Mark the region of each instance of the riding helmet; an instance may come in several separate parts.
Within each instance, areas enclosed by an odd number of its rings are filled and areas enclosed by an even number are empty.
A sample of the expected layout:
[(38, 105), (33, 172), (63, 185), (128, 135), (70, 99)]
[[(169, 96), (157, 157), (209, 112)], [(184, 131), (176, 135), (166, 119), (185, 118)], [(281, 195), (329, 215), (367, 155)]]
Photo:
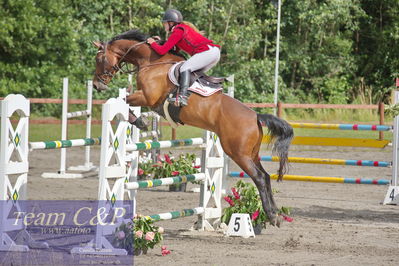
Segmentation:
[(168, 9), (165, 13), (163, 17), (162, 22), (172, 22), (181, 23), (183, 21), (183, 17), (180, 11), (179, 11), (175, 9)]

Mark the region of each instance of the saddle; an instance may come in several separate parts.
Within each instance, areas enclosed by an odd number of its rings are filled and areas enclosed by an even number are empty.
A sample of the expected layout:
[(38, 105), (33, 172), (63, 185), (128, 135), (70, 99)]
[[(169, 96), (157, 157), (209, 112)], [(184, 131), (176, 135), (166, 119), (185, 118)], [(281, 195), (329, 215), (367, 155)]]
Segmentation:
[[(216, 89), (220, 88), (222, 83), (226, 80), (226, 78), (220, 77), (215, 77), (206, 75), (204, 72), (200, 71), (195, 71), (191, 73), (190, 82), (190, 86), (196, 81), (205, 86)], [(173, 83), (178, 86), (179, 84), (180, 69), (182, 65), (185, 62), (180, 62), (171, 67), (171, 71), (172, 69), (174, 70), (169, 72), (169, 77), (172, 82)]]
[[(227, 79), (223, 78), (212, 77), (207, 75), (201, 71), (191, 72), (190, 80), (190, 84), (188, 90), (188, 97), (193, 93), (195, 93), (205, 97), (212, 95), (217, 92), (222, 91), (222, 83)], [(165, 100), (163, 104), (160, 105), (153, 109), (156, 112), (163, 117), (170, 123), (172, 127), (177, 127), (179, 123), (181, 125), (185, 125), (180, 119), (180, 112), (182, 107), (173, 104), (169, 104), (168, 100)], [(180, 69), (184, 61), (175, 64), (169, 69), (168, 73), (168, 77), (171, 82), (176, 86), (170, 93), (168, 97), (171, 98), (175, 98), (178, 92)]]

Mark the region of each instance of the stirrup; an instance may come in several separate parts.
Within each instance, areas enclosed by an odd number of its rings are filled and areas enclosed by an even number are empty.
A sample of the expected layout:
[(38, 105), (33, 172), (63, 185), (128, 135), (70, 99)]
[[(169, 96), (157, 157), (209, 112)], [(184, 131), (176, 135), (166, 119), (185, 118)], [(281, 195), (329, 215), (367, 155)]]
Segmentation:
[(188, 97), (184, 95), (178, 95), (177, 97), (169, 98), (166, 100), (171, 103), (172, 103), (177, 106), (182, 106), (180, 107), (187, 106), (188, 104)]
[(184, 95), (179, 95), (178, 98), (178, 102), (180, 106), (187, 106), (188, 104), (188, 96)]

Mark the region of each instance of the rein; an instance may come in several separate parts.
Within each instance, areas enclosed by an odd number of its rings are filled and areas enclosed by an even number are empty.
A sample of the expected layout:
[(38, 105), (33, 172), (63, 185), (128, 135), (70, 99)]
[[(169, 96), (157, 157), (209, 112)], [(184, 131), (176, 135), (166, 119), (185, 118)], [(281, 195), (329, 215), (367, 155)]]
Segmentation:
[(145, 68), (147, 68), (153, 66), (165, 64), (174, 64), (178, 62), (179, 61), (166, 61), (162, 62), (159, 62), (145, 65), (140, 67), (133, 72), (135, 72), (139, 73)]
[[(136, 70), (129, 70), (127, 71), (123, 70), (122, 60), (123, 60), (130, 51), (134, 48), (138, 46), (146, 43), (146, 41), (142, 41), (131, 46), (129, 48), (125, 54), (118, 60), (117, 64), (113, 65), (112, 68), (113, 71), (109, 72), (110, 71), (105, 71), (100, 75), (96, 75), (100, 82), (106, 85), (105, 78), (104, 80), (103, 76), (109, 77), (107, 78), (111, 79), (115, 76), (118, 71), (120, 71), (123, 73), (133, 73), (138, 71)], [(104, 49), (105, 60), (107, 60), (106, 54), (107, 44)], [(127, 63), (124, 64), (127, 65)], [(119, 66), (120, 64), (120, 68)]]
[[(104, 75), (111, 79), (115, 76), (118, 71), (120, 71), (125, 74), (128, 73), (140, 73), (143, 69), (154, 66), (165, 64), (173, 64), (178, 62), (176, 61), (171, 61), (159, 62), (145, 65), (140, 67), (139, 65), (135, 70), (130, 70), (128, 69), (127, 71), (123, 69), (124, 66), (128, 66), (126, 62), (122, 62), (126, 55), (130, 53), (132, 49), (136, 47), (146, 43), (146, 41), (142, 41), (131, 46), (123, 56), (118, 60), (117, 64), (113, 65), (112, 68), (113, 71), (109, 72), (110, 71), (104, 71), (104, 73), (100, 75), (97, 75), (97, 77), (101, 83), (106, 84), (105, 79), (101, 77), (105, 76)], [(107, 46), (104, 49), (104, 54), (105, 56)], [(126, 63), (123, 66), (122, 63)]]

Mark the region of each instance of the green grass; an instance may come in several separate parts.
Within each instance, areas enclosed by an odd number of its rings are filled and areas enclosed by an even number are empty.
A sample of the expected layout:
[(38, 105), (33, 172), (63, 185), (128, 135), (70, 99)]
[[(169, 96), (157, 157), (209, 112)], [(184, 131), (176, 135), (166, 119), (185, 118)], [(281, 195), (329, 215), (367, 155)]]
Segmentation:
[[(378, 139), (379, 135), (379, 132), (363, 131), (339, 130), (306, 129), (295, 128), (294, 132), (296, 136), (307, 136), (330, 137), (362, 138)], [(61, 137), (61, 125), (52, 125), (44, 124), (40, 125), (34, 124), (30, 124), (29, 135), (30, 141), (40, 141), (59, 140)], [(199, 137), (203, 137), (203, 131), (204, 130), (189, 126), (181, 126), (176, 129), (177, 135), (177, 139), (181, 139)], [(86, 129), (85, 125), (68, 125), (68, 139), (75, 139), (84, 138), (86, 133)], [(167, 140), (171, 139), (171, 126), (164, 126), (162, 129), (162, 139)], [(101, 137), (101, 125), (92, 125), (92, 137)], [(392, 132), (384, 132), (384, 139), (392, 140)], [(266, 132), (266, 127), (263, 132)]]
[[(190, 138), (203, 137), (204, 131), (203, 129), (195, 128), (197, 127), (187, 126), (180, 126), (176, 129), (176, 133), (177, 139), (185, 139)], [(162, 129), (162, 139), (166, 140), (170, 140), (172, 135), (172, 128), (169, 126), (163, 126)]]
[[(333, 124), (339, 123), (352, 124), (379, 124), (378, 120), (379, 118), (377, 110), (348, 110), (340, 109), (336, 110), (332, 109), (284, 109), (283, 118), (289, 121), (298, 122), (326, 123)], [(367, 138), (378, 139), (379, 132), (362, 131), (332, 130), (308, 129), (295, 129), (295, 135), (300, 136), (338, 137), (357, 138)], [(44, 125), (30, 124), (30, 141), (60, 140), (61, 136), (61, 125), (52, 125), (42, 124)], [(182, 126), (177, 128), (177, 138), (180, 139), (198, 137), (203, 137), (203, 130), (188, 126)], [(75, 139), (84, 138), (86, 129), (84, 125), (68, 125), (68, 139)], [(162, 139), (166, 140), (171, 139), (171, 127), (165, 125), (162, 129)], [(101, 125), (92, 125), (92, 136), (97, 137), (101, 136)], [(267, 108), (256, 108), (256, 111), (262, 113), (271, 113), (273, 109)], [(392, 124), (392, 118), (386, 116), (384, 124)], [(392, 138), (392, 132), (384, 132), (384, 137), (388, 139)], [(80, 106), (72, 105), (70, 111), (83, 109)], [(36, 116), (33, 113), (31, 117), (40, 118)], [(101, 113), (100, 111), (95, 113)]]
[[(361, 110), (331, 109), (316, 109), (312, 110), (308, 109), (288, 109), (284, 111), (283, 117), (290, 121), (302, 121), (300, 122), (310, 121), (316, 123), (340, 123), (355, 124), (359, 123), (370, 124), (378, 124), (379, 119), (379, 115), (377, 110)], [(392, 117), (385, 117), (385, 124), (392, 124)]]
[[(330, 137), (362, 138), (378, 139), (379, 136), (378, 132), (362, 131), (336, 130), (303, 129), (294, 129), (295, 136), (307, 136)], [(59, 140), (61, 137), (61, 125), (46, 125), (48, 124), (41, 125), (31, 124), (30, 129), (29, 138), (31, 142), (38, 141), (42, 141)], [(188, 126), (185, 126), (177, 128), (177, 138), (181, 139), (199, 137), (203, 137), (203, 131), (204, 130)], [(75, 139), (84, 138), (86, 133), (85, 125), (69, 125), (68, 132), (68, 139)], [(167, 126), (162, 127), (163, 140), (167, 140), (171, 139), (171, 127)], [(101, 125), (92, 125), (92, 137), (101, 137)], [(384, 139), (392, 140), (392, 132), (384, 132)], [(266, 127), (263, 131), (266, 132)]]
[[(37, 124), (31, 124), (29, 130), (29, 141), (33, 142), (40, 141), (61, 140), (61, 125)], [(177, 139), (200, 137), (204, 136), (203, 135), (203, 130), (193, 127), (187, 126), (183, 126), (177, 128)], [(77, 139), (84, 138), (86, 134), (86, 125), (68, 125), (68, 139)], [(167, 126), (162, 127), (162, 132), (163, 136), (162, 139), (167, 140), (171, 140), (171, 127)], [(92, 125), (92, 137), (101, 137), (101, 125)]]
[[(38, 125), (40, 124), (31, 124), (29, 127), (29, 141), (32, 142), (40, 141), (44, 141), (61, 140), (61, 125), (44, 124)], [(76, 139), (85, 138), (86, 134), (86, 125), (68, 125), (68, 135), (67, 139)], [(92, 125), (92, 132), (91, 137), (101, 137), (101, 125)]]

